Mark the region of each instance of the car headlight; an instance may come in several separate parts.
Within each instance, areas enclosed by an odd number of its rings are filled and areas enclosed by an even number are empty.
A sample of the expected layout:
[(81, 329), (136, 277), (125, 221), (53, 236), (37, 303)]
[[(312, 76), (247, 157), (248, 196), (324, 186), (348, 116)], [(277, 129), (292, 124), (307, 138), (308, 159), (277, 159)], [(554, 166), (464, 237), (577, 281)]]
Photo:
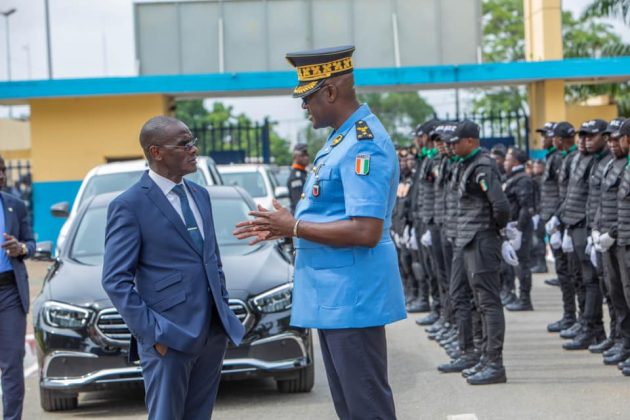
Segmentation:
[(292, 299), (293, 283), (288, 283), (270, 290), (252, 298), (251, 302), (254, 308), (263, 313), (270, 313), (283, 311), (291, 308), (292, 304)]
[(48, 301), (43, 304), (43, 314), (45, 322), (50, 326), (54, 327), (76, 329), (85, 327), (91, 317), (91, 311), (84, 308), (58, 302)]

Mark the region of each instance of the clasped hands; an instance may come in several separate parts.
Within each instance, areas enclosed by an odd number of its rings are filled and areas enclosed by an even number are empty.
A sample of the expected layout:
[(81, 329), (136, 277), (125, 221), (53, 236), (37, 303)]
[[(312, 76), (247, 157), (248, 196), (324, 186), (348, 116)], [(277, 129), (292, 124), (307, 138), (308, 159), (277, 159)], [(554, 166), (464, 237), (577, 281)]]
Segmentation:
[(282, 207), (278, 201), (274, 199), (272, 203), (275, 210), (268, 210), (260, 205), (257, 206), (258, 210), (249, 212), (249, 215), (254, 217), (254, 219), (237, 223), (236, 228), (233, 232), (234, 236), (239, 239), (254, 238), (249, 244), (254, 245), (260, 242), (264, 241), (281, 239), (285, 237), (292, 237), (296, 220), (288, 209)]

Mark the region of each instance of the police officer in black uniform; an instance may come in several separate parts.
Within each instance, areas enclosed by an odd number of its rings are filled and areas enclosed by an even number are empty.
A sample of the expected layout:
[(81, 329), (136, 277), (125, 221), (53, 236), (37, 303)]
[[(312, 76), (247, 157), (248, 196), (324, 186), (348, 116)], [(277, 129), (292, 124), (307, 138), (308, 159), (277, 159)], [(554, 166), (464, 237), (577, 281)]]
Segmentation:
[(579, 152), (575, 143), (576, 130), (569, 122), (560, 122), (547, 129), (544, 138), (544, 145), (549, 146), (548, 138), (552, 139), (552, 147), (548, 148), (543, 183), (542, 194), (543, 208), (541, 216), (545, 224), (546, 233), (550, 236), (550, 246), (555, 262), (555, 266), (563, 302), (563, 317), (559, 320), (549, 324), (546, 329), (550, 332), (560, 332), (579, 325), (576, 321), (576, 289), (571, 268), (574, 264), (568, 253), (564, 252), (561, 247), (563, 227), (560, 221), (560, 211), (565, 200), (571, 173), (571, 164)]
[(592, 237), (598, 240), (594, 243), (596, 251), (601, 252), (604, 272), (603, 280), (608, 294), (609, 306), (615, 314), (611, 318), (616, 320), (615, 329), (611, 328), (611, 335), (597, 347), (591, 346), (589, 350), (596, 353), (604, 353), (604, 364), (615, 365), (630, 357), (630, 301), (626, 301), (620, 274), (622, 261), (617, 258), (618, 250), (617, 242), (618, 230), (618, 203), (617, 196), (624, 169), (627, 164), (627, 148), (623, 148), (620, 141), (620, 134), (619, 129), (625, 118), (618, 118), (611, 121), (606, 132), (608, 136), (608, 147), (613, 157), (608, 163), (604, 169), (601, 182), (601, 195), (593, 227)]
[(507, 179), (503, 186), (505, 194), (510, 204), (510, 222), (507, 229), (509, 239), (517, 253), (518, 265), (515, 270), (519, 281), (519, 295), (517, 300), (506, 305), (506, 309), (513, 311), (528, 311), (533, 310), (531, 299), (532, 276), (530, 267), (531, 261), (530, 255), (531, 251), (533, 234), (533, 224), (532, 220), (535, 201), (534, 194), (534, 180), (525, 172), (525, 165), (528, 160), (528, 154), (520, 148), (509, 148), (504, 164)]
[(532, 273), (548, 273), (546, 258), (546, 249), (544, 223), (541, 222), (542, 202), (542, 187), (545, 164), (543, 160), (538, 159), (533, 161), (532, 166), (532, 178), (534, 182), (534, 193), (535, 201), (533, 221), (532, 252)]
[(306, 144), (303, 143), (295, 145), (293, 153), (293, 162), (287, 182), (287, 186), (289, 193), (291, 212), (294, 213), (298, 202), (300, 201), (303, 190), (304, 183), (306, 179), (307, 175), (306, 167), (309, 165), (309, 156)]
[(500, 285), (499, 272), (502, 254), (509, 253), (508, 258), (515, 259), (514, 250), (508, 252), (509, 242), (503, 242), (499, 231), (505, 227), (509, 219), (510, 210), (508, 201), (502, 189), (498, 168), (492, 159), (481, 151), (478, 125), (467, 119), (458, 124), (453, 136), (447, 141), (452, 145), (455, 154), (462, 159), (459, 177), (459, 197), (457, 219), (457, 235), (455, 241), (456, 252), (460, 253), (463, 261), (464, 273), (468, 280), (473, 293), (475, 304), (480, 314), (483, 334), (481, 356), (478, 363), (467, 372), (467, 383), (477, 385), (506, 382), (506, 375), (502, 355), (505, 330), (505, 321), (499, 293)]

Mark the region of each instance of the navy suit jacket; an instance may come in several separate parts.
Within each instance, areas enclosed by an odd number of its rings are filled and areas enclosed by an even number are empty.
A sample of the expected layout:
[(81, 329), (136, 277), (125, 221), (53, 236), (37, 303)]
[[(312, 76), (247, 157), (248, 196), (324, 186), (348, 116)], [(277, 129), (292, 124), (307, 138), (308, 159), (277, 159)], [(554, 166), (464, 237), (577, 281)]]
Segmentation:
[[(201, 350), (208, 338), (211, 316), (218, 316), (225, 332), (232, 342), (238, 345), (244, 334), (244, 327), (229, 308), (227, 290), (214, 228), (210, 198), (208, 193), (203, 187), (185, 180), (203, 220), (204, 238), (204, 248), (201, 255), (196, 249), (183, 221), (160, 189), (145, 172), (139, 181), (112, 201), (108, 209), (102, 282), (104, 289), (139, 343), (146, 347), (159, 343), (182, 352), (194, 354)], [(129, 358), (134, 359), (134, 344), (132, 340)]]
[(35, 244), (32, 230), (27, 210), (25, 203), (18, 198), (4, 192), (0, 192), (0, 198), (2, 202), (4, 210), (5, 229), (7, 234), (15, 237), (18, 241), (26, 244), (27, 248), (28, 254), (10, 259), (14, 273), (22, 305), (25, 313), (29, 311), (30, 298), (28, 280), (28, 274), (25, 265), (24, 260), (33, 254), (35, 250)]

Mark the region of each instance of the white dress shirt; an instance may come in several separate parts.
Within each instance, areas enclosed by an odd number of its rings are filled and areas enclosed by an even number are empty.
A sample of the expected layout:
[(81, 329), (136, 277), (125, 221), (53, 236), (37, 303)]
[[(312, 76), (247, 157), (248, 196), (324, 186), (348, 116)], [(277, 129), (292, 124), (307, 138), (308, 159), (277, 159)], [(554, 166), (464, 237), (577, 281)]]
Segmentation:
[[(185, 227), (186, 224), (181, 207), (181, 202), (179, 196), (171, 190), (178, 184), (164, 177), (149, 169), (148, 173), (149, 177), (153, 180), (164, 194), (168, 200), (180, 217)], [(202, 237), (205, 239), (202, 218), (195, 202), (186, 185), (182, 182), (188, 201)]]

